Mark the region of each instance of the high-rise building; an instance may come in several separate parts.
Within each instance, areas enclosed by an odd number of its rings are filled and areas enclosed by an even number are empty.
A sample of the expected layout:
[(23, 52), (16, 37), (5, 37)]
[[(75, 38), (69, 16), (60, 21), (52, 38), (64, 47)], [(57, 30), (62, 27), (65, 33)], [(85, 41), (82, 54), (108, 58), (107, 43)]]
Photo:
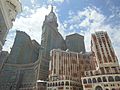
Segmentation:
[(82, 81), (84, 89), (85, 90), (120, 90), (120, 69), (119, 65), (118, 60), (115, 53), (113, 48), (112, 45), (111, 41), (107, 33), (108, 32), (100, 31), (93, 34), (92, 35), (91, 47), (95, 60), (95, 62), (96, 70), (92, 70), (88, 71), (85, 72), (85, 76), (83, 78), (82, 76)]
[(91, 54), (91, 53), (82, 54), (80, 53), (68, 51), (64, 51), (59, 49), (53, 49), (51, 52), (51, 57), (49, 69), (49, 80), (47, 84), (47, 90), (82, 90), (81, 76), (83, 75), (85, 70), (86, 70), (86, 71), (95, 69), (95, 67), (92, 55)]
[(32, 40), (31, 41), (30, 36), (28, 36), (25, 32), (19, 31), (18, 32), (17, 30), (15, 39), (12, 49), (11, 47), (11, 51), (7, 61), (6, 60), (7, 63), (16, 64), (23, 64), (34, 63), (38, 58), (40, 45), (34, 40)]
[(42, 32), (41, 45), (44, 47), (45, 51), (45, 55), (49, 57), (50, 51), (50, 50), (54, 49), (58, 49), (59, 48), (65, 50), (66, 50), (66, 45), (64, 40), (60, 33), (59, 34), (58, 30), (57, 26), (58, 28), (57, 18), (54, 12), (53, 11), (53, 5), (51, 8), (51, 12), (49, 13), (50, 14), (45, 16), (45, 20), (42, 27)]
[(71, 51), (76, 52), (80, 52), (84, 53), (85, 51), (84, 37), (85, 36), (80, 35), (76, 33), (74, 34), (73, 34), (66, 36), (66, 40), (64, 41), (66, 41), (67, 49), (69, 49)]
[(7, 34), (8, 34), (8, 30), (13, 26), (13, 23), (12, 23), (15, 19), (17, 14), (20, 12), (21, 12), (21, 2), (20, 4), (19, 0), (0, 0), (0, 50), (1, 50), (6, 38)]
[[(44, 76), (45, 78), (45, 75), (47, 80), (49, 67), (50, 55), (50, 51), (53, 49), (57, 49), (59, 48), (63, 50), (66, 50), (66, 45), (64, 40), (60, 33), (58, 31), (57, 26), (58, 28), (57, 18), (54, 12), (53, 11), (53, 5), (49, 14), (45, 16), (45, 20), (42, 27), (41, 45), (43, 48), (44, 49), (42, 57), (44, 58), (42, 58), (43, 60), (41, 62), (42, 68), (41, 66), (42, 71), (45, 71), (42, 73), (46, 73), (42, 75), (39, 76)], [(42, 74), (41, 72), (40, 74)]]
[(0, 90), (24, 90), (28, 89), (31, 90), (35, 90), (37, 81), (38, 73), (39, 59), (40, 46), (35, 40), (31, 40), (29, 36), (24, 32), (20, 31), (17, 31), (16, 36), (13, 47), (12, 46), (11, 51), (9, 55), (7, 52), (2, 51), (0, 55), (1, 55), (0, 60)]

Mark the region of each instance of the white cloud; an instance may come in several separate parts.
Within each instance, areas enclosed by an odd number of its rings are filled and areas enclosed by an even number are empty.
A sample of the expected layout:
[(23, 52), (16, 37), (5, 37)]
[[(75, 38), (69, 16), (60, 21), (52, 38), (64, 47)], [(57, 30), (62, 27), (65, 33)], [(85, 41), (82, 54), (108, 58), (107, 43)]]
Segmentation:
[(63, 3), (65, 1), (63, 0), (48, 0), (49, 3), (55, 3), (53, 2), (58, 3)]
[[(35, 9), (36, 10), (31, 9), (27, 7), (24, 8), (26, 8), (24, 12), (23, 10), (23, 12), (19, 18), (16, 18), (15, 23), (14, 21), (13, 27), (9, 32), (8, 37), (7, 35), (7, 40), (3, 49), (4, 50), (9, 50), (10, 52), (10, 49), (8, 48), (12, 47), (12, 46), (14, 39), (16, 30), (24, 31), (25, 32), (29, 35), (30, 35), (31, 38), (37, 40), (40, 44), (41, 39), (42, 25), (46, 14), (47, 15), (50, 11), (50, 6), (47, 8), (43, 7)], [(22, 15), (26, 13), (26, 11), (33, 12), (34, 10), (34, 13), (31, 13), (26, 16), (24, 16)]]
[(31, 3), (34, 4), (36, 3), (36, 0), (31, 0)]
[[(69, 12), (68, 20), (67, 20), (63, 22), (65, 23), (61, 24), (59, 18), (58, 18), (58, 22), (59, 26), (58, 29), (60, 32), (64, 37), (69, 34), (75, 33), (77, 31), (74, 29), (81, 29), (81, 27), (86, 28), (86, 30), (81, 30), (80, 33), (81, 34), (85, 36), (85, 42), (87, 51), (90, 51), (90, 45), (91, 37), (91, 33), (95, 33), (93, 32), (103, 30), (108, 32), (112, 41), (113, 45), (115, 49), (115, 51), (120, 61), (120, 37), (120, 27), (117, 26), (113, 27), (111, 27), (108, 23), (107, 26), (104, 22), (107, 18), (102, 14), (100, 10), (94, 7), (88, 7), (83, 10), (85, 11), (79, 11), (76, 13), (72, 11)], [(37, 40), (40, 44), (41, 39), (42, 25), (46, 14), (47, 15), (50, 11), (50, 5), (47, 9), (46, 6), (44, 6), (42, 7), (31, 9), (28, 7), (24, 7), (23, 12), (16, 20), (13, 27), (10, 31), (8, 36), (7, 37), (7, 41), (4, 47), (4, 50), (9, 50), (9, 47), (12, 47), (13, 40), (15, 36), (15, 33), (16, 29), (23, 31), (25, 31), (31, 38)], [(70, 30), (70, 32), (66, 33), (65, 34), (66, 29), (66, 27), (68, 31), (69, 30)], [(59, 0), (58, 1), (62, 2), (65, 0)], [(58, 16), (58, 14), (56, 12), (57, 18)], [(71, 32), (71, 29), (73, 31)]]
[(119, 60), (120, 63), (120, 37), (119, 39), (120, 35), (120, 28), (119, 24), (117, 27), (117, 25), (113, 27), (112, 28), (110, 24), (105, 24), (105, 21), (110, 18), (108, 18), (102, 14), (100, 10), (98, 8), (94, 7), (88, 7), (83, 10), (85, 11), (79, 11), (76, 13), (75, 13), (71, 11), (69, 13), (69, 20), (68, 20), (63, 23), (68, 24), (65, 26), (69, 26), (67, 25), (71, 26), (67, 28), (70, 30), (73, 29), (73, 31), (69, 33), (74, 33), (76, 28), (77, 30), (78, 28), (74, 27), (76, 25), (77, 27), (78, 25), (80, 30), (82, 26), (84, 29), (79, 32), (81, 34), (85, 36), (85, 40), (86, 50), (89, 51), (90, 51), (91, 41), (91, 33), (94, 33), (96, 31), (107, 31), (110, 37), (114, 48), (117, 56), (118, 56)]
[[(31, 38), (31, 39), (35, 39), (38, 43), (41, 43), (41, 38), (42, 28), (43, 22), (45, 18), (45, 15), (48, 15), (51, 9), (51, 8), (50, 4), (46, 9), (46, 6), (43, 6), (39, 8), (36, 8), (32, 9), (26, 6), (23, 7), (23, 11), (20, 16), (16, 18), (15, 22), (13, 24), (13, 28), (10, 30), (8, 35), (7, 36), (7, 40), (3, 48), (3, 50), (9, 51), (10, 53), (10, 48), (12, 47), (16, 33), (16, 30), (18, 30), (26, 32)], [(58, 29), (63, 36), (65, 36), (64, 31), (65, 28), (63, 26), (60, 22), (59, 18), (58, 19), (58, 23), (59, 25)], [(56, 7), (54, 7), (57, 18), (58, 16), (57, 12), (56, 14), (57, 10)]]

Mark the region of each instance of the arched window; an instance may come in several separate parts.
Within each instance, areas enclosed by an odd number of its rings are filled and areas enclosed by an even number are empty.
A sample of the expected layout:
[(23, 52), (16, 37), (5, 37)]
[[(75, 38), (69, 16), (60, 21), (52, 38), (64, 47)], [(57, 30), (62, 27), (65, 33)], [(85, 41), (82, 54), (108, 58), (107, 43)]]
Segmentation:
[(120, 81), (120, 76), (115, 76), (115, 81)]
[(69, 84), (68, 80), (65, 84), (65, 85), (69, 85)]
[(49, 83), (47, 85), (49, 88)]
[(54, 86), (55, 86), (54, 82), (53, 85)]
[(92, 81), (89, 77), (88, 82), (88, 83), (92, 83)]
[(63, 87), (64, 83), (64, 82), (62, 82), (61, 84)]
[(52, 83), (50, 83), (50, 88), (52, 85)]
[(60, 86), (60, 82), (59, 81), (58, 86)]
[(85, 79), (83, 79), (83, 83), (86, 84), (87, 82), (87, 80)]
[(55, 85), (56, 87), (57, 85), (57, 81)]
[(108, 79), (109, 82), (114, 82), (114, 80), (112, 76), (109, 76)]
[(102, 82), (101, 78), (99, 76), (97, 79), (98, 82)]
[(72, 86), (72, 82), (70, 82), (70, 86)]
[(107, 81), (106, 77), (102, 77), (103, 81), (103, 82), (107, 82)]
[(101, 86), (96, 86), (95, 90), (103, 90)]
[(93, 83), (97, 83), (97, 82), (96, 78), (94, 78), (92, 79)]

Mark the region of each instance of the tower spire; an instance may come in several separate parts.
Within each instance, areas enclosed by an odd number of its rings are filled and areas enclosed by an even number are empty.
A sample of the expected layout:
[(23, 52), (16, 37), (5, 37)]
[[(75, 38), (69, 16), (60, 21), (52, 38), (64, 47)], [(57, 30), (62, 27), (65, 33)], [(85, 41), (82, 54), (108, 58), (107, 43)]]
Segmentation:
[(51, 5), (51, 12), (53, 12), (53, 5)]
[(55, 0), (52, 0), (51, 7), (51, 12), (53, 12), (53, 1)]

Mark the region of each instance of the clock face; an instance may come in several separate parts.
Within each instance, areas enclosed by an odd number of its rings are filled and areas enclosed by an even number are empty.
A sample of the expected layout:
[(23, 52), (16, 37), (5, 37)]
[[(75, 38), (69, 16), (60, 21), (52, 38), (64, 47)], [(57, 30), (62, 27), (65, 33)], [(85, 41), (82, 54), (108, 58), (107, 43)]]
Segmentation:
[(52, 22), (53, 21), (57, 21), (57, 18), (54, 13), (50, 13), (47, 18), (48, 21)]
[(103, 90), (101, 86), (98, 86), (94, 89), (97, 90)]

